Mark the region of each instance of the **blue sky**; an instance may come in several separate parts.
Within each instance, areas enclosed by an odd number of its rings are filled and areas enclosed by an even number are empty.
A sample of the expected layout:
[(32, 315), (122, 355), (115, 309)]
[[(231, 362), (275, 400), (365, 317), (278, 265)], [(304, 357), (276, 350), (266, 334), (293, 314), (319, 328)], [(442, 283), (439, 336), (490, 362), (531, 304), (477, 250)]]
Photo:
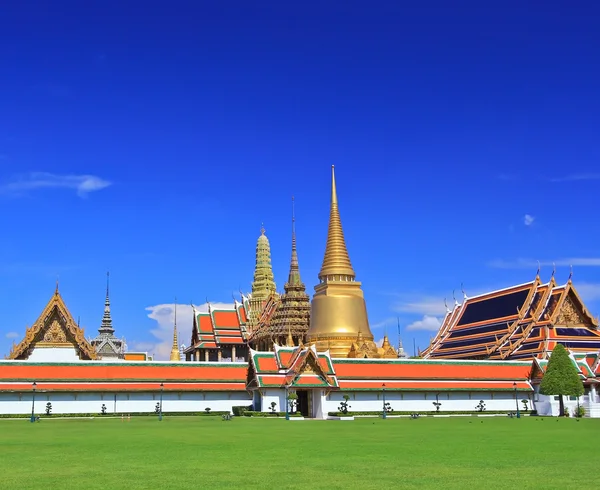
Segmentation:
[[(311, 295), (323, 257), (327, 228), (331, 163), (335, 164), (341, 214), (351, 259), (364, 290), (372, 329), (379, 339), (386, 329), (396, 342), (396, 318), (400, 318), (405, 345), (425, 347), (454, 291), (460, 300), (461, 282), (469, 295), (534, 279), (538, 259), (547, 280), (556, 261), (558, 281), (566, 281), (572, 262), (575, 282), (594, 315), (600, 314), (600, 264), (597, 192), (600, 183), (598, 29), (598, 2), (505, 2), (423, 2), (418, 5), (406, 2), (125, 2), (35, 2), (26, 0), (0, 6), (0, 226), (3, 231), (0, 243), (0, 353), (7, 354), (13, 340), (19, 341), (52, 295), (57, 275), (65, 302), (91, 336), (101, 323), (106, 270), (110, 268), (113, 318), (118, 335), (126, 337), (129, 347), (168, 356), (174, 298), (180, 303), (231, 302), (233, 292), (250, 290), (256, 240), (263, 222), (270, 240), (277, 285), (282, 289), (289, 265), (291, 196), (295, 195), (300, 269)], [(189, 344), (190, 313), (181, 307), (180, 340)]]

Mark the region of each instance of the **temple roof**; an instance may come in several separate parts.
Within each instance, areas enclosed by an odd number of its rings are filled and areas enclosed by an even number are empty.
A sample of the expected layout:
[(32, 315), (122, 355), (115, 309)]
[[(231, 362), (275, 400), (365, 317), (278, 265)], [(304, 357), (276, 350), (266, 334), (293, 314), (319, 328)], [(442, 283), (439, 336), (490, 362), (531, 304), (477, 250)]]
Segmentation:
[(146, 362), (120, 362), (84, 361), (64, 363), (46, 363), (30, 361), (0, 361), (0, 391), (31, 391), (32, 381), (36, 381), (38, 391), (158, 391), (162, 381), (165, 391), (244, 391), (247, 371), (247, 363), (233, 362), (226, 363)]
[(247, 319), (247, 301), (242, 301), (241, 303), (236, 301), (232, 308), (228, 309), (222, 308), (213, 308), (208, 303), (208, 312), (198, 312), (194, 309), (191, 345), (186, 350), (186, 352), (199, 348), (205, 349), (216, 348), (222, 345), (238, 345), (245, 344), (247, 337), (246, 325)]
[(600, 333), (598, 329), (598, 320), (590, 315), (570, 279), (565, 285), (557, 286), (553, 276), (548, 283), (542, 283), (538, 276), (534, 281), (472, 297), (466, 297), (461, 305), (456, 303), (453, 309), (447, 312), (440, 328), (432, 343), (422, 354), (423, 358), (508, 359), (527, 359), (547, 356), (557, 342), (577, 351), (587, 351), (600, 349)]
[(41, 314), (31, 327), (27, 328), (24, 339), (18, 345), (14, 345), (7, 358), (12, 359), (27, 359), (37, 345), (44, 346), (68, 347), (73, 345), (81, 359), (97, 359), (96, 350), (85, 338), (83, 329), (79, 327), (73, 318), (59, 292), (58, 283), (55, 292)]
[(250, 349), (250, 364), (248, 372), (248, 389), (254, 389), (264, 387), (302, 387), (306, 388), (311, 387), (338, 388), (338, 384), (333, 370), (331, 357), (328, 352), (318, 353), (315, 347), (301, 347), (285, 348), (275, 345), (275, 352), (261, 352)]
[[(371, 390), (414, 391), (428, 390), (447, 391), (463, 390), (474, 391), (512, 391), (516, 388), (520, 391), (533, 391), (528, 379), (532, 369), (532, 361), (472, 361), (405, 359), (353, 359), (331, 358), (328, 352), (317, 352), (314, 346), (289, 348), (276, 345), (273, 352), (260, 352), (251, 350), (251, 364), (249, 369), (248, 388), (253, 389), (264, 387), (283, 387), (308, 386), (355, 391)], [(311, 369), (307, 372), (305, 368), (312, 359)]]

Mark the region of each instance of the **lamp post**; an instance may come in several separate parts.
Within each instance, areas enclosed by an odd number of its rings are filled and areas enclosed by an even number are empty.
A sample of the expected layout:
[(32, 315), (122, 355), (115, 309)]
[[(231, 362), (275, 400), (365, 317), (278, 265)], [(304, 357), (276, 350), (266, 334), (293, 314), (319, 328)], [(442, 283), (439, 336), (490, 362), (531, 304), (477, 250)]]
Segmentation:
[(285, 416), (286, 420), (289, 420), (289, 408), (288, 389), (289, 389), (287, 385), (286, 384), (285, 393), (285, 398), (286, 414)]
[(382, 418), (385, 419), (387, 418), (386, 410), (386, 406), (385, 391), (386, 387), (385, 382), (382, 386), (383, 398), (383, 409)]
[(162, 411), (163, 395), (164, 383), (161, 382), (160, 387), (160, 395), (159, 414), (159, 421), (162, 421)]
[(34, 415), (35, 409), (35, 399), (36, 389), (37, 383), (34, 381), (32, 385), (32, 408), (30, 422), (35, 422), (35, 413)]
[(513, 385), (515, 397), (516, 409), (516, 417), (519, 418), (520, 418), (520, 413), (517, 396), (517, 385), (515, 381), (513, 384)]

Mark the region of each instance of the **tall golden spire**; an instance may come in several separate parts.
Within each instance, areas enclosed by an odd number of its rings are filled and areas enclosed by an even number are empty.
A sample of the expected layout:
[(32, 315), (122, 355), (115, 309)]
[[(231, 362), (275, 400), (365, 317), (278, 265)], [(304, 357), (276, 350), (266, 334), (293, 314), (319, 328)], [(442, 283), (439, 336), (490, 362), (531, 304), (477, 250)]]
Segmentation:
[(354, 279), (355, 273), (351, 264), (344, 237), (338, 205), (334, 166), (332, 164), (332, 183), (331, 192), (330, 213), (326, 249), (319, 277), (320, 280), (325, 280), (326, 276), (339, 275)]
[(360, 335), (369, 351), (375, 353), (376, 348), (369, 325), (366, 306), (360, 282), (355, 280), (355, 273), (350, 261), (344, 237), (339, 213), (334, 170), (332, 165), (332, 181), (329, 226), (325, 255), (319, 277), (320, 282), (315, 288), (315, 294), (311, 303), (310, 326), (306, 336), (308, 342), (316, 345), (319, 350), (329, 349), (332, 357), (347, 357), (355, 340)]
[(177, 326), (176, 320), (177, 300), (175, 300), (174, 311), (174, 324), (173, 343), (171, 352), (170, 357), (170, 361), (181, 361), (180, 354), (178, 343)]

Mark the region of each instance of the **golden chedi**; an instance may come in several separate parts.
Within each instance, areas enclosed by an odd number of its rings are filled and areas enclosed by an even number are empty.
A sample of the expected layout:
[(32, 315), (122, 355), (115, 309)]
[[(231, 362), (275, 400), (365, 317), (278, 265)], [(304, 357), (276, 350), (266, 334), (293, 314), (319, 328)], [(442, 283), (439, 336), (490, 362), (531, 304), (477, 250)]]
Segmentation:
[(339, 213), (334, 170), (332, 165), (332, 183), (329, 224), (326, 250), (319, 276), (320, 283), (315, 287), (315, 293), (311, 304), (310, 325), (307, 335), (308, 344), (316, 344), (318, 351), (330, 350), (331, 357), (347, 357), (359, 334), (366, 345), (367, 350), (376, 352), (377, 348), (373, 340), (373, 336), (369, 327), (366, 306), (360, 282), (355, 281), (355, 273), (351, 264), (345, 241)]

